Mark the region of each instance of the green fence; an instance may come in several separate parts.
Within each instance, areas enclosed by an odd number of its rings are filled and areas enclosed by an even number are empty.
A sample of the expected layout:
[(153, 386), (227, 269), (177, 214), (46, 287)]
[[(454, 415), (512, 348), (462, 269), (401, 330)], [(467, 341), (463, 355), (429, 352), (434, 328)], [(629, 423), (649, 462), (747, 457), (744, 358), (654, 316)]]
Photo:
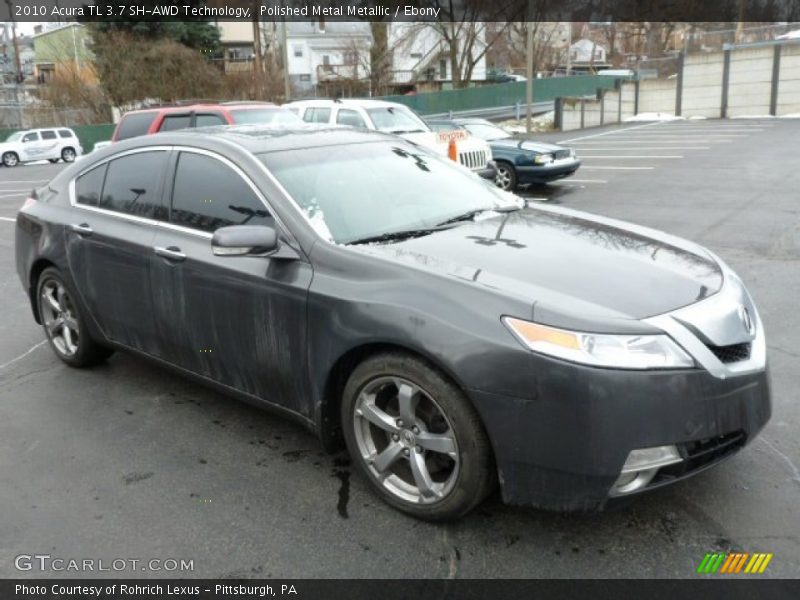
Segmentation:
[[(405, 104), (419, 113), (425, 115), (514, 105), (518, 102), (524, 104), (526, 100), (526, 82), (513, 82), (485, 86), (410, 95), (387, 96), (382, 99)], [(585, 75), (555, 78), (537, 79), (533, 82), (534, 102), (553, 101), (556, 97), (592, 95), (600, 88), (610, 89), (615, 86), (616, 76)]]
[[(71, 127), (79, 139), (85, 154), (92, 151), (96, 142), (110, 140), (114, 130), (115, 124), (102, 124), (100, 125), (76, 125)], [(0, 140), (4, 140), (11, 134), (21, 129), (0, 129)]]

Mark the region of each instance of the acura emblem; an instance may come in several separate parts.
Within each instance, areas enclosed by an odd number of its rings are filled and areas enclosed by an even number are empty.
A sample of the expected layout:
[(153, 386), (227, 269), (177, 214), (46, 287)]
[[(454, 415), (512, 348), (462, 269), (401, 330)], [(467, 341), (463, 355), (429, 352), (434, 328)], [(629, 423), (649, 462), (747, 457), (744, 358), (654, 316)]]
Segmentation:
[(750, 313), (746, 306), (741, 305), (739, 309), (739, 315), (743, 325), (748, 334), (753, 335), (754, 333), (754, 324), (751, 317)]

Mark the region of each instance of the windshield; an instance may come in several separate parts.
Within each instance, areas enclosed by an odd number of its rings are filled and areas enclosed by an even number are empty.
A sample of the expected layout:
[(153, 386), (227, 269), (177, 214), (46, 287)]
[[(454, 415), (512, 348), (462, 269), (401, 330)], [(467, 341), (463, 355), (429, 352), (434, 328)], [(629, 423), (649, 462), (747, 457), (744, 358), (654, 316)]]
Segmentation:
[(260, 158), (287, 190), (321, 236), (331, 241), (344, 244), (389, 233), (431, 228), (472, 211), (519, 206), (515, 198), (444, 158), (440, 158), (405, 142), (382, 142), (351, 144), (329, 147), (318, 147), (261, 154)]
[(497, 126), (489, 124), (474, 124), (470, 123), (463, 126), (474, 136), (487, 141), (508, 138), (512, 136), (505, 130)]
[(12, 134), (6, 138), (6, 142), (15, 142), (20, 140), (24, 132), (17, 132)]
[(276, 108), (265, 108), (261, 109), (239, 109), (230, 111), (235, 124), (264, 124), (287, 125), (294, 125), (303, 124), (302, 120), (294, 113), (284, 109)]
[(401, 107), (388, 107), (366, 109), (377, 130), (390, 133), (409, 133), (430, 131), (427, 125), (409, 110)]

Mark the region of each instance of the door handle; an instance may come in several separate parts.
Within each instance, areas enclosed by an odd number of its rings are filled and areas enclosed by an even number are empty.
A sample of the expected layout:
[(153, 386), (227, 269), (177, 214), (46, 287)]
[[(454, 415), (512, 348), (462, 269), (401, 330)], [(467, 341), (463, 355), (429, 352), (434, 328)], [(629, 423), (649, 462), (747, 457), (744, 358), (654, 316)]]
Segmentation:
[(155, 254), (162, 257), (172, 261), (179, 262), (185, 260), (186, 254), (182, 253), (179, 248), (173, 246), (168, 247), (154, 247)]
[(91, 236), (93, 233), (93, 229), (86, 223), (82, 223), (80, 224), (73, 224), (69, 226), (70, 230), (82, 236)]

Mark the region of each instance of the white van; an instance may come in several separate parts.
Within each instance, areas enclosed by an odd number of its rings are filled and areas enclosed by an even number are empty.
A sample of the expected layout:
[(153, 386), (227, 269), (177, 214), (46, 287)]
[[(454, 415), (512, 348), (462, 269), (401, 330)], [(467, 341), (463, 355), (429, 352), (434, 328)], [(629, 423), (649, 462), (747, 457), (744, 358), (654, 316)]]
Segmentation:
[(22, 163), (42, 160), (72, 162), (84, 152), (78, 139), (73, 130), (66, 128), (44, 128), (19, 131), (11, 134), (4, 142), (0, 143), (0, 159), (5, 167), (12, 167)]
[(296, 113), (306, 122), (336, 124), (381, 131), (398, 135), (422, 146), (430, 148), (443, 155), (448, 155), (451, 138), (454, 142), (459, 164), (488, 179), (494, 179), (495, 173), (490, 146), (486, 142), (462, 132), (436, 133), (414, 112), (403, 104), (370, 99), (314, 99), (288, 103), (283, 106)]

